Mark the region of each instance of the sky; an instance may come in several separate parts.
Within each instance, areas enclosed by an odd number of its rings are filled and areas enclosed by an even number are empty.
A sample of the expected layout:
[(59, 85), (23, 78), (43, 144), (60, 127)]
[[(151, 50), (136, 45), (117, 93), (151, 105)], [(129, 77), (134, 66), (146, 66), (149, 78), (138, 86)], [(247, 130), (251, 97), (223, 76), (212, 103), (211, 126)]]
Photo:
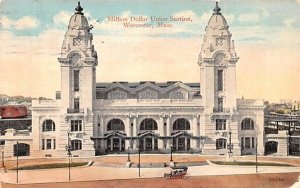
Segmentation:
[[(126, 81), (169, 81), (200, 82), (200, 69), (197, 62), (206, 26), (215, 6), (215, 0), (126, 0), (121, 1), (113, 0), (86, 0), (81, 2), (84, 14), (93, 26), (94, 44), (98, 53), (99, 63), (97, 70), (97, 82)], [(300, 100), (300, 52), (300, 0), (220, 0), (219, 4), (222, 13), (228, 22), (230, 31), (235, 42), (236, 52), (240, 59), (237, 64), (237, 97), (254, 98), (276, 101), (283, 99)], [(73, 13), (78, 1), (72, 0), (0, 0), (0, 94), (55, 98), (55, 91), (60, 91), (60, 65), (57, 60), (70, 17)], [(183, 22), (163, 22), (172, 25), (172, 27), (138, 28), (125, 28), (122, 22), (108, 22), (108, 16), (117, 16), (124, 17), (139, 16), (151, 18), (151, 16), (167, 18), (171, 16), (189, 18), (193, 21)]]

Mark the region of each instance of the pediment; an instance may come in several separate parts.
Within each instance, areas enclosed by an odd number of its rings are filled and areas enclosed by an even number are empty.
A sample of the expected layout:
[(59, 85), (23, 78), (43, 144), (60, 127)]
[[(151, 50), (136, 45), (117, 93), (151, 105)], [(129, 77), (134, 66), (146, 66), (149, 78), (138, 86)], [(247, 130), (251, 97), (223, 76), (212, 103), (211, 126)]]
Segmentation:
[(125, 92), (129, 92), (130, 90), (130, 88), (129, 87), (122, 84), (118, 82), (114, 82), (116, 83), (113, 83), (107, 87), (105, 91), (107, 92), (111, 91), (115, 89), (120, 89), (124, 91)]
[(149, 88), (158, 92), (162, 92), (162, 89), (156, 85), (152, 83), (148, 82), (147, 82), (143, 84), (138, 86), (135, 90), (136, 92)]
[(169, 86), (169, 87), (166, 88), (165, 92), (171, 91), (177, 89), (182, 89), (188, 92), (193, 90), (192, 89), (192, 88), (180, 82), (178, 82), (174, 84)]

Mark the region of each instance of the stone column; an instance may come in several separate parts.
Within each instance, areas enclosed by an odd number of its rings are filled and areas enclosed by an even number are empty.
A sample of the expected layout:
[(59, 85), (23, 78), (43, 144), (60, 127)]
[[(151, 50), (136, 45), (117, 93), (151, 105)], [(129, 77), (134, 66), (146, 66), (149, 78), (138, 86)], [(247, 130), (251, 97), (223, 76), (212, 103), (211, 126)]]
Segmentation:
[[(137, 137), (137, 119), (135, 116), (133, 119), (133, 137)], [(133, 142), (133, 149), (137, 148), (137, 145), (138, 139), (135, 139)]]
[[(160, 137), (161, 136), (165, 136), (164, 133), (164, 117), (162, 114), (160, 117), (159, 130)], [(163, 149), (163, 139), (158, 139), (158, 149)]]
[(155, 141), (154, 143), (155, 138), (152, 137), (152, 150), (154, 150), (154, 145)]
[(130, 148), (130, 141), (131, 140), (127, 139), (125, 141), (125, 150), (129, 150), (127, 149)]
[[(171, 136), (170, 123), (170, 116), (167, 117), (167, 123), (166, 121), (167, 127), (166, 135), (167, 134), (166, 136), (170, 137)], [(168, 140), (167, 141), (167, 147), (165, 148), (170, 149), (170, 142), (172, 141)]]
[(119, 138), (119, 151), (122, 151), (122, 140), (123, 139)]
[(110, 142), (111, 147), (111, 151), (113, 151), (113, 138), (112, 137), (110, 138), (111, 144)]
[[(198, 128), (197, 123), (198, 123), (197, 119), (198, 121), (197, 115), (194, 115), (193, 118), (193, 127), (192, 132), (193, 130), (192, 134), (193, 132), (193, 136), (199, 136), (198, 133)], [(193, 148), (196, 148), (197, 146), (197, 141), (198, 140), (194, 139), (189, 140), (191, 141), (191, 146), (189, 147)]]
[(127, 116), (126, 121), (125, 128), (125, 132), (127, 137), (131, 137), (131, 132), (130, 134), (131, 130), (130, 132), (131, 129), (130, 118), (131, 117)]
[[(104, 119), (102, 115), (100, 118), (100, 128), (99, 126), (100, 134), (99, 132), (100, 137), (103, 137), (104, 136), (105, 130)], [(105, 141), (103, 138), (100, 142), (100, 146), (102, 150), (103, 149), (104, 151), (105, 147)]]

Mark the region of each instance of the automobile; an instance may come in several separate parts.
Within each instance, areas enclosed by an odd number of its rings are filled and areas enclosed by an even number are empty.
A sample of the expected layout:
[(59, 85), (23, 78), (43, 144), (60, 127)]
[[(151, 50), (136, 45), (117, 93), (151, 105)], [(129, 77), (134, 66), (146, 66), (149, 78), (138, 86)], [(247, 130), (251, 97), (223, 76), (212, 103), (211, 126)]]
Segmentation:
[(171, 167), (171, 171), (170, 173), (166, 173), (164, 174), (164, 178), (173, 179), (180, 178), (184, 178), (187, 173), (188, 167), (184, 166), (174, 166), (176, 167)]

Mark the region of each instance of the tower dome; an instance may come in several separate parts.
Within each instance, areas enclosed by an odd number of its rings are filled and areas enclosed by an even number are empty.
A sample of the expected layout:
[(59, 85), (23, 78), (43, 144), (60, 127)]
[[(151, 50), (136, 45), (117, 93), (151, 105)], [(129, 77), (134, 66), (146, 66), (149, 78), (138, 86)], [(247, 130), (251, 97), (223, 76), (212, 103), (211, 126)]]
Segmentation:
[(221, 9), (220, 7), (219, 9), (218, 2), (216, 2), (216, 6), (213, 11), (214, 11), (214, 12), (209, 21), (207, 27), (206, 31), (208, 32), (209, 31), (218, 29), (216, 30), (226, 30), (228, 29), (228, 25), (226, 20), (222, 14), (220, 13)]
[[(60, 62), (68, 63), (72, 59), (74, 64), (74, 65), (78, 65), (74, 62), (91, 62), (95, 63), (96, 66), (97, 64), (97, 54), (95, 50), (94, 51), (94, 46), (92, 42), (93, 38), (93, 36), (91, 32), (92, 26), (89, 26), (88, 22), (82, 11), (83, 11), (83, 9), (80, 4), (80, 2), (79, 1), (74, 14), (75, 15), (72, 15), (70, 19), (68, 28), (66, 32), (62, 46), (61, 52), (61, 56), (59, 59)], [(79, 56), (82, 60), (79, 61)], [(84, 58), (92, 58), (90, 59), (83, 59)]]
[[(231, 58), (237, 58), (234, 47), (234, 43), (231, 39), (232, 36), (229, 30), (229, 27), (226, 20), (222, 14), (221, 13), (221, 8), (219, 8), (218, 3), (219, 2), (216, 2), (216, 6), (213, 10), (213, 14), (209, 20), (208, 24), (205, 29), (206, 33), (203, 38), (203, 43), (202, 45), (198, 63), (201, 64), (205, 58), (212, 59), (216, 58), (218, 54), (218, 57), (223, 56), (228, 60)], [(218, 61), (217, 58), (216, 61)]]
[(83, 11), (83, 9), (80, 5), (80, 2), (78, 2), (78, 5), (75, 9), (75, 13), (70, 19), (68, 28), (71, 29), (82, 29), (87, 30), (89, 29), (89, 25), (87, 20), (82, 11)]

